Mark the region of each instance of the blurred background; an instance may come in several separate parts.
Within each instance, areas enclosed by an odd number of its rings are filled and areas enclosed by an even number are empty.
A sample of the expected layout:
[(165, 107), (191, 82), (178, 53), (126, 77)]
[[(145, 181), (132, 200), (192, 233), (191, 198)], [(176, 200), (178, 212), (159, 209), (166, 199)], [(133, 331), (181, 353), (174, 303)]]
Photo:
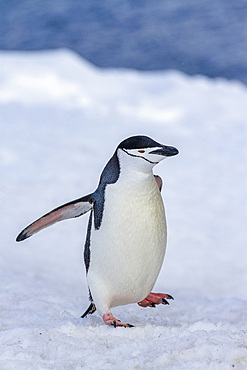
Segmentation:
[[(200, 368), (228, 369), (230, 365), (246, 369), (247, 257), (246, 239), (247, 137), (247, 0), (124, 0), (0, 0), (0, 218), (1, 222), (0, 259), (0, 369), (33, 369), (47, 369), (104, 368), (110, 369), (157, 368), (191, 369)], [(169, 307), (143, 310), (136, 305), (116, 308), (116, 316), (141, 328), (132, 333), (132, 340), (126, 331), (110, 335), (97, 315), (85, 321), (78, 319), (88, 305), (88, 290), (82, 256), (88, 216), (56, 224), (22, 243), (16, 243), (15, 238), (24, 227), (53, 208), (94, 191), (97, 185), (101, 171), (120, 141), (130, 135), (145, 134), (162, 143), (178, 147), (180, 154), (154, 169), (164, 179), (162, 192), (166, 207), (168, 227), (168, 243), (165, 261), (154, 290), (171, 294), (176, 298)], [(106, 365), (99, 362), (99, 354), (106, 359)]]
[(247, 84), (247, 0), (216, 0), (212, 1), (204, 0), (197, 1), (193, 0), (181, 1), (168, 0), (164, 1), (135, 0), (123, 1), (107, 0), (101, 1), (83, 0), (0, 0), (0, 50), (39, 50), (65, 47), (75, 51), (92, 63), (100, 67), (125, 67), (140, 70), (157, 70), (176, 69), (191, 75), (200, 74), (212, 77), (224, 77), (228, 79), (237, 79)]

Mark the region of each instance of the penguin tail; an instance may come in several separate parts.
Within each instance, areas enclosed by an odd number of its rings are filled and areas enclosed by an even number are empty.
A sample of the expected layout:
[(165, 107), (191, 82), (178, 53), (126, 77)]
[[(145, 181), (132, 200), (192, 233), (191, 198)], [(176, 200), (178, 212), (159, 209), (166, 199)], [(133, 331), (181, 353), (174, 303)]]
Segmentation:
[(81, 316), (81, 318), (83, 318), (87, 316), (88, 314), (92, 314), (96, 311), (96, 307), (94, 303), (91, 303), (88, 308)]

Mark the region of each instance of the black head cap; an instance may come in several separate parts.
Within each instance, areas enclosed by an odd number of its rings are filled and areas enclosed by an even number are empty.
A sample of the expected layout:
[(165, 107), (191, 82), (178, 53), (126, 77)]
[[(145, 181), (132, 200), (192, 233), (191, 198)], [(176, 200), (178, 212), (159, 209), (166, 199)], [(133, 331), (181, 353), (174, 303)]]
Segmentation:
[(146, 136), (133, 136), (131, 137), (130, 137), (121, 142), (118, 146), (118, 148), (123, 149), (137, 149), (146, 148), (159, 147), (163, 145)]

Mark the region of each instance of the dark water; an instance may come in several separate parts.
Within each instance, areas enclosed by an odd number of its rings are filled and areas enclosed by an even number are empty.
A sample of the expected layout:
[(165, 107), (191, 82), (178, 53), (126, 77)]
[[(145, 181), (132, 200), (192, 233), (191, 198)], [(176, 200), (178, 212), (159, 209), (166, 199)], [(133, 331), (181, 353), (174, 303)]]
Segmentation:
[(37, 50), (64, 47), (72, 49), (93, 63), (101, 67), (127, 67), (143, 70), (163, 70), (172, 68), (180, 70), (190, 74), (202, 74), (213, 77), (222, 76), (231, 79), (239, 79), (247, 84), (247, 0), (131, 0), (127, 1), (103, 0), (0, 0), (0, 49), (7, 50)]

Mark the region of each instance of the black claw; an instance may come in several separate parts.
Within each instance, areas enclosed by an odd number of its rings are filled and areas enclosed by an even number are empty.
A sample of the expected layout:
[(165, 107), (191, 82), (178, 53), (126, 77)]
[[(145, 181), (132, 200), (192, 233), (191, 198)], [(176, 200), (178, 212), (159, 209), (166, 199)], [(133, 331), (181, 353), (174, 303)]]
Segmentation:
[(156, 304), (154, 303), (150, 303), (150, 305), (148, 306), (155, 308), (156, 306)]
[(169, 305), (169, 303), (166, 299), (162, 298), (162, 304), (167, 305)]
[[(118, 327), (126, 327), (124, 328), (129, 327), (133, 327), (135, 326), (127, 323), (126, 326), (124, 325), (117, 325), (117, 324), (116, 320), (114, 320), (111, 325), (112, 326), (114, 326), (114, 328)], [(118, 321), (122, 322), (119, 320), (118, 320)]]
[(171, 295), (167, 294), (166, 293), (167, 299), (171, 299), (174, 300), (174, 299)]

